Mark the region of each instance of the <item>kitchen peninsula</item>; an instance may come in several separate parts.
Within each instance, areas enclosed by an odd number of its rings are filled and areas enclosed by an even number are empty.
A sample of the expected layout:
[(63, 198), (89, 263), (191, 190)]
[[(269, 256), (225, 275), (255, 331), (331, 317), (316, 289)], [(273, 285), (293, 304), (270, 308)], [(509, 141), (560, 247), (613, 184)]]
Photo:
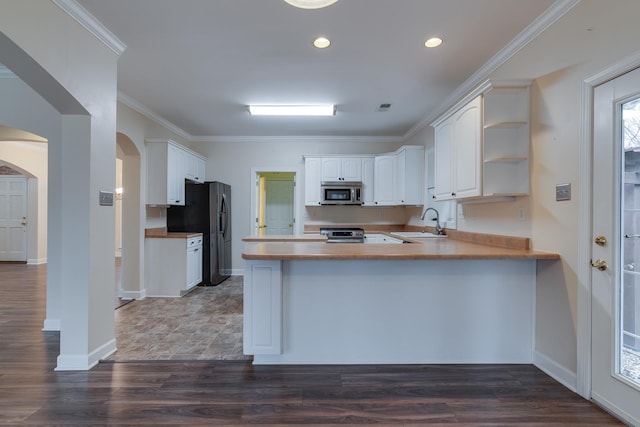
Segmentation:
[(509, 248), (469, 242), (449, 237), (417, 240), (404, 244), (329, 244), (309, 238), (246, 238), (243, 256), (245, 262), (244, 285), (244, 352), (254, 356), (254, 364), (430, 363), (531, 363), (533, 357), (536, 266), (538, 262), (554, 262), (560, 258), (557, 254), (532, 251), (525, 247)]

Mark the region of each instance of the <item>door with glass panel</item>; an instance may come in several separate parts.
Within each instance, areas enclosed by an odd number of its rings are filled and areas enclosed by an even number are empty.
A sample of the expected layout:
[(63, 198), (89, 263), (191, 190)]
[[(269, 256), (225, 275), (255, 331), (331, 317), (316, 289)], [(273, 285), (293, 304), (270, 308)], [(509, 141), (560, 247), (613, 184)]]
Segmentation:
[(594, 88), (593, 194), (592, 255), (592, 399), (607, 408), (631, 424), (640, 426), (640, 68)]

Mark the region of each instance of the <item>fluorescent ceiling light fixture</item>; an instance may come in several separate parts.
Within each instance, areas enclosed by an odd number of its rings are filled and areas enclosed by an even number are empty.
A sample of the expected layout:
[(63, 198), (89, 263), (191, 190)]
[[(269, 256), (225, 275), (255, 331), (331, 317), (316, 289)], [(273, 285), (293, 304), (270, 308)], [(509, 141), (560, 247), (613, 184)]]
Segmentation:
[(425, 42), (425, 47), (432, 48), (440, 46), (443, 42), (443, 41), (441, 38), (437, 37), (432, 37)]
[(317, 9), (326, 7), (331, 5), (337, 2), (339, 0), (283, 0), (287, 3), (291, 5), (299, 8), (308, 9)]
[(320, 37), (316, 38), (313, 43), (313, 45), (317, 48), (322, 49), (326, 48), (330, 46), (331, 42), (328, 38), (324, 37)]
[(282, 116), (331, 116), (335, 115), (335, 105), (249, 105), (248, 109), (251, 115)]

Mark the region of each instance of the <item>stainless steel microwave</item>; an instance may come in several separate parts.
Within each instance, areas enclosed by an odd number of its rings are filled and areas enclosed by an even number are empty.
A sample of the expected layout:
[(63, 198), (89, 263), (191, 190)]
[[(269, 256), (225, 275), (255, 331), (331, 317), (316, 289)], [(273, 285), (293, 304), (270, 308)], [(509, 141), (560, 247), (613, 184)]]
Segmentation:
[(321, 199), (320, 203), (323, 205), (362, 205), (362, 182), (325, 182), (327, 181), (321, 183)]

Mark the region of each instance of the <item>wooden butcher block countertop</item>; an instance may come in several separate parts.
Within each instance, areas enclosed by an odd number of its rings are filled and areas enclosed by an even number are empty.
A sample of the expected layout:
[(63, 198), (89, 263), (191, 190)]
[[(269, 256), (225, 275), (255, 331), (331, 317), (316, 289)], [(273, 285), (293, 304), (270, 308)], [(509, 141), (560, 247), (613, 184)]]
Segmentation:
[(471, 233), (457, 232), (452, 230), (447, 238), (405, 239), (414, 243), (394, 244), (331, 243), (312, 240), (319, 235), (307, 238), (303, 236), (273, 236), (245, 238), (242, 258), (248, 260), (461, 260), (465, 259), (472, 260), (506, 259), (523, 260), (560, 260), (559, 254), (555, 253), (536, 251), (529, 249), (529, 239)]
[(200, 237), (204, 234), (200, 232), (168, 232), (166, 228), (152, 228), (148, 229), (145, 229), (145, 238), (185, 238)]

